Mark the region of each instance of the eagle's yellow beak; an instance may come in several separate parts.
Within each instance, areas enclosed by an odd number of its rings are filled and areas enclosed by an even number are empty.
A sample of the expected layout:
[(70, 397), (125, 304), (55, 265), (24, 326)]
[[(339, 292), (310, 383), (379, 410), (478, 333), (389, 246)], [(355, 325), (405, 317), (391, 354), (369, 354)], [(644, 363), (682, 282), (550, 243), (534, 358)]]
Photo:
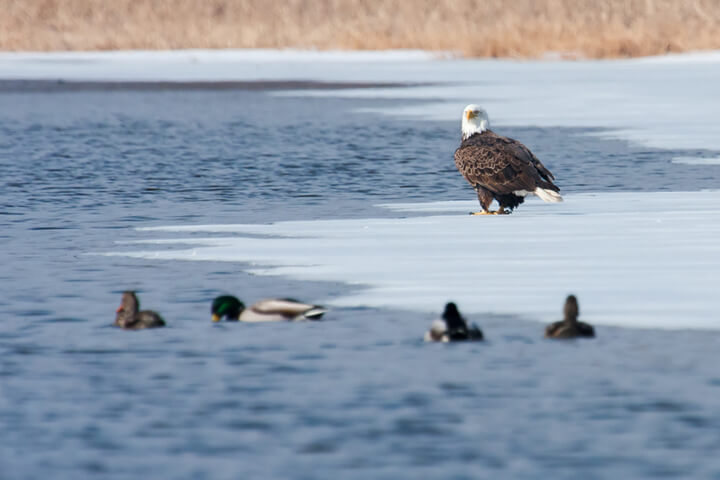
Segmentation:
[(213, 322), (218, 322), (222, 319), (221, 318), (218, 314), (212, 314), (212, 318), (211, 316)]
[(469, 111), (466, 111), (466, 119), (469, 120), (473, 118), (477, 117), (477, 114), (471, 110), (467, 110)]

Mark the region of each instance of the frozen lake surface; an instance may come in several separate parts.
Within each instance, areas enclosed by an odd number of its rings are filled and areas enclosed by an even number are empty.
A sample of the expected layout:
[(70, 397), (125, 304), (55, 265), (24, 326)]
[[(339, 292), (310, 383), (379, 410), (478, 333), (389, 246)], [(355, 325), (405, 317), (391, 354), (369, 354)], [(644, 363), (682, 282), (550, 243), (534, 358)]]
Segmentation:
[[(18, 81), (0, 83), (1, 248), (0, 298), (0, 478), (326, 478), (685, 478), (720, 478), (716, 354), (720, 342), (716, 272), (720, 266), (720, 136), (713, 119), (718, 107), (717, 54), (617, 62), (521, 62), (434, 60), (421, 52), (353, 55), (183, 52), (167, 55), (127, 52), (119, 54), (0, 54), (0, 79), (162, 81), (303, 81), (302, 89), (278, 90), (278, 83), (194, 88), (188, 84), (79, 86), (58, 83), (41, 88)], [(459, 138), (459, 114), (470, 101), (485, 104), (497, 131), (525, 142), (555, 174), (567, 202), (550, 206), (532, 198), (507, 218), (469, 217), (477, 203), (451, 161)], [(215, 295), (230, 292), (248, 301), (272, 294), (331, 304), (327, 322), (286, 325), (212, 325), (208, 306)], [(488, 343), (469, 345), (425, 345), (421, 335), (449, 298), (484, 329)], [(565, 294), (578, 294), (582, 317), (597, 324), (598, 340), (561, 343), (542, 340), (542, 322), (558, 319)], [(164, 331), (124, 332), (110, 327), (122, 289), (137, 288), (143, 307), (159, 310), (170, 324)], [(315, 82), (360, 82), (364, 88), (328, 88)]]
[[(109, 253), (148, 259), (207, 261), (230, 261), (252, 263), (251, 273), (286, 276), (300, 280), (332, 280), (350, 284), (372, 286), (348, 297), (322, 299), (333, 305), (388, 307), (431, 312), (451, 297), (470, 311), (520, 315), (525, 318), (550, 322), (557, 319), (558, 305), (568, 291), (583, 297), (584, 319), (592, 323), (626, 326), (677, 328), (720, 328), (717, 274), (720, 269), (720, 192), (605, 193), (568, 194), (563, 205), (548, 206), (533, 198), (510, 218), (480, 218), (468, 216), (467, 212), (478, 209), (476, 202), (449, 202), (422, 204), (391, 204), (387, 207), (401, 212), (433, 212), (432, 216), (401, 218), (294, 221), (263, 225), (207, 225), (147, 228), (143, 231), (201, 234), (224, 234), (201, 238), (184, 236), (133, 242), (142, 244), (143, 250)], [(161, 245), (160, 251), (144, 244)], [(168, 251), (167, 245), (181, 245)]]

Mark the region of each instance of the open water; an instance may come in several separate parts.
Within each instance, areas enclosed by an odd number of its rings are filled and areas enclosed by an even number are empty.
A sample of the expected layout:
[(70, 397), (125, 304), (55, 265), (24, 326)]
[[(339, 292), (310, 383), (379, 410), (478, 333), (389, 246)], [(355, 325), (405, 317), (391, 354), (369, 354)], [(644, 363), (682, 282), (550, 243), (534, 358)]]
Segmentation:
[[(208, 306), (215, 295), (230, 292), (247, 301), (277, 294), (315, 301), (345, 294), (352, 287), (334, 283), (307, 283), (248, 275), (241, 264), (137, 260), (88, 254), (117, 249), (117, 242), (140, 237), (132, 229), (152, 225), (266, 222), (284, 220), (398, 215), (373, 206), (380, 203), (469, 199), (474, 194), (455, 170), (451, 156), (459, 140), (459, 123), (422, 121), (356, 112), (360, 108), (392, 105), (392, 100), (279, 97), (261, 85), (221, 88), (28, 88), (14, 83), (0, 90), (0, 478), (346, 479), (605, 478), (720, 478), (720, 375), (716, 367), (720, 336), (717, 332), (641, 330), (597, 327), (598, 340), (557, 343), (541, 339), (543, 325), (511, 316), (474, 315), (490, 341), (480, 344), (428, 345), (420, 341), (433, 316), (358, 307), (334, 309), (322, 323), (251, 325), (210, 323)], [(714, 152), (654, 150), (598, 138), (594, 129), (501, 128), (495, 130), (525, 142), (555, 174), (564, 192), (621, 190), (678, 191), (718, 187), (719, 168), (671, 163), (675, 156), (717, 156)], [(158, 310), (169, 323), (166, 329), (130, 333), (109, 326), (124, 289), (137, 289), (143, 307)]]

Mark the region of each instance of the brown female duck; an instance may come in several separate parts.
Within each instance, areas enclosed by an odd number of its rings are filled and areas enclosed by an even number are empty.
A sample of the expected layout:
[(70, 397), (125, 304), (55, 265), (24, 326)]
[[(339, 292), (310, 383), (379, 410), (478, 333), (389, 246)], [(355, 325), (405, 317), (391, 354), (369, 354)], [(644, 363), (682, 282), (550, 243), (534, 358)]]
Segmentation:
[(116, 311), (117, 312), (114, 324), (124, 329), (131, 330), (150, 328), (164, 327), (165, 323), (161, 316), (156, 312), (149, 310), (139, 311), (139, 302), (134, 291), (127, 291), (123, 293), (121, 304)]
[(594, 329), (591, 325), (577, 320), (579, 313), (579, 308), (577, 300), (574, 295), (569, 295), (566, 300), (564, 307), (564, 320), (552, 323), (546, 327), (545, 334), (545, 338), (551, 338), (566, 339), (580, 337), (595, 337)]

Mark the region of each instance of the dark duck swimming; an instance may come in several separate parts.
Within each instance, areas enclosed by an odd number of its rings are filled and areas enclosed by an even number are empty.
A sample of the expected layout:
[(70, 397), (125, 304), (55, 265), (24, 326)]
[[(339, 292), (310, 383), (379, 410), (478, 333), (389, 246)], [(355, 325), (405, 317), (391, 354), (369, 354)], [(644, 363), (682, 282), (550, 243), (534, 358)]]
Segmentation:
[(468, 325), (466, 320), (461, 316), (455, 303), (449, 301), (446, 305), (441, 318), (434, 320), (430, 328), (425, 334), (424, 338), (426, 342), (444, 342), (467, 341), (480, 341), (484, 339), (483, 333), (478, 326), (474, 324)]
[(116, 318), (113, 324), (127, 330), (136, 330), (150, 328), (165, 327), (165, 322), (159, 314), (150, 310), (139, 311), (139, 302), (134, 291), (125, 291), (122, 296), (121, 304), (116, 311)]
[(564, 320), (552, 323), (546, 327), (545, 334), (545, 338), (567, 339), (581, 337), (595, 337), (594, 327), (586, 323), (578, 321), (579, 311), (579, 307), (577, 299), (574, 295), (569, 295), (566, 300), (563, 311), (564, 315)]

